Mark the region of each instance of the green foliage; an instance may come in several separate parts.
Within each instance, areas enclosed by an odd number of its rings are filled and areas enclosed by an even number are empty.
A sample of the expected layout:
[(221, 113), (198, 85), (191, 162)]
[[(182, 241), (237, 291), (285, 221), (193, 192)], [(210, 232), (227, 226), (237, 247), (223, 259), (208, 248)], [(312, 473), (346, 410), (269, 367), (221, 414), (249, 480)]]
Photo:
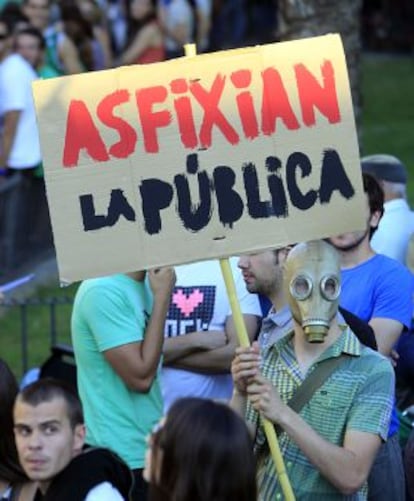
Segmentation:
[(396, 156), (404, 162), (409, 172), (408, 195), (410, 204), (414, 206), (414, 176), (412, 175), (414, 167), (414, 152), (412, 126), (414, 119), (414, 59), (410, 57), (386, 56), (366, 56), (363, 61), (362, 76), (363, 109), (362, 124), (362, 131), (363, 155), (380, 153), (391, 154)]

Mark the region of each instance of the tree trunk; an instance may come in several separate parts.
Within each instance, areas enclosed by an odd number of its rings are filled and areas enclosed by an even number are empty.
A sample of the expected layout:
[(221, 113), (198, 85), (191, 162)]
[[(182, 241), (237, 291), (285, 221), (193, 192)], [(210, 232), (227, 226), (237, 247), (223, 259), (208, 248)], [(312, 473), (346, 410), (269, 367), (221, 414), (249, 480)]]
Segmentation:
[(278, 0), (279, 12), (279, 37), (281, 41), (291, 40), (334, 33), (339, 33), (342, 39), (346, 56), (355, 116), (358, 132), (360, 123), (361, 113), (360, 68), (361, 45), (360, 34), (360, 16), (362, 4), (362, 0)]

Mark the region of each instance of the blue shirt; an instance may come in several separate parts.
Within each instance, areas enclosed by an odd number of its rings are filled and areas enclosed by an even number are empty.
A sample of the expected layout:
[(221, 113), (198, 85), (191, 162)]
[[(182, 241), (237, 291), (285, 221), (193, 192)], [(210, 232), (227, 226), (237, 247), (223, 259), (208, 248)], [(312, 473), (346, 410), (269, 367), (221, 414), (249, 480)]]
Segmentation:
[[(340, 302), (341, 306), (347, 309), (368, 323), (373, 318), (387, 318), (395, 320), (403, 324), (404, 328), (409, 328), (411, 323), (412, 311), (413, 278), (408, 269), (399, 262), (381, 254), (377, 254), (355, 267), (341, 270), (342, 284)], [(389, 433), (390, 437), (398, 431), (399, 425), (397, 413), (394, 406)]]

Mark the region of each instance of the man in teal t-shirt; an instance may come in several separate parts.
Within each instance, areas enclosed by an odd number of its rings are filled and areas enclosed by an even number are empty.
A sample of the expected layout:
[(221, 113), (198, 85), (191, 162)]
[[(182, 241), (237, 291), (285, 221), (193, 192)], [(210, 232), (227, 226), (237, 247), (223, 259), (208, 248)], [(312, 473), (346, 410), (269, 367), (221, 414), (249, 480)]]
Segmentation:
[(163, 342), (164, 323), (168, 308), (171, 291), (175, 281), (174, 273), (170, 268), (147, 272), (134, 272), (87, 280), (82, 283), (76, 294), (72, 316), (72, 338), (77, 366), (79, 392), (84, 409), (87, 432), (86, 440), (88, 444), (107, 447), (120, 455), (135, 473), (136, 485), (135, 499), (145, 499), (144, 485), (142, 481), (142, 471), (145, 459), (146, 438), (161, 416), (163, 407), (158, 374)]

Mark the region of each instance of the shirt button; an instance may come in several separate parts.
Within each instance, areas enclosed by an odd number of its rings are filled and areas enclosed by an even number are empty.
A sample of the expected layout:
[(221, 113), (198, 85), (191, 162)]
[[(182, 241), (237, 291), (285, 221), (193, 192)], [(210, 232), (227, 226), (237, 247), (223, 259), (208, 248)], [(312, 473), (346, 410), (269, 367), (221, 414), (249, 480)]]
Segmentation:
[(276, 499), (281, 499), (281, 497), (282, 497), (280, 493), (277, 493), (276, 495)]
[(287, 462), (287, 467), (290, 468), (292, 467), (292, 462), (288, 461), (290, 462)]

